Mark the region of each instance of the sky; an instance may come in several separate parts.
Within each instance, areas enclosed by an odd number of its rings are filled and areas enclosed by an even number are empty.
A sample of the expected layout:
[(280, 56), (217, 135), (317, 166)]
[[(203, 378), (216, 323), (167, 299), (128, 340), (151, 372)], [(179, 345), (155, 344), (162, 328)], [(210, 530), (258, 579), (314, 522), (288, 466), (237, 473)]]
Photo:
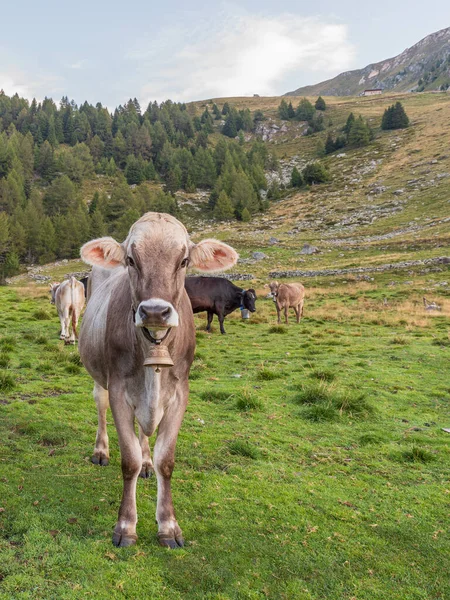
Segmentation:
[(446, 0), (430, 0), (425, 4), (416, 0), (380, 0), (368, 3), (352, 0), (304, 2), (296, 0), (241, 0), (237, 3), (196, 0), (185, 1), (179, 0), (135, 0), (131, 3), (114, 0), (78, 0), (74, 2), (23, 0), (19, 2), (2, 3), (0, 10), (0, 87), (9, 95), (16, 93), (29, 99), (51, 97), (57, 102), (65, 95), (79, 104), (86, 101), (94, 104), (100, 102), (112, 110), (135, 96), (144, 108), (153, 100), (189, 101), (230, 96), (277, 95), (333, 77), (342, 72), (395, 56), (427, 35), (450, 25), (450, 2)]

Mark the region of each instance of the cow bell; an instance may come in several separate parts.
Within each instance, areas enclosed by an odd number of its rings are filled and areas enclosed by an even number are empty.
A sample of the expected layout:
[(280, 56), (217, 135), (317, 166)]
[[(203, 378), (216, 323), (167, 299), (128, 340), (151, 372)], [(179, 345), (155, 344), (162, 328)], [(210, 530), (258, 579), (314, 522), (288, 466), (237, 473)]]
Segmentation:
[(151, 348), (150, 352), (144, 362), (144, 367), (152, 367), (156, 370), (154, 371), (159, 373), (162, 367), (171, 367), (175, 365), (171, 357), (167, 347), (161, 344), (154, 344)]

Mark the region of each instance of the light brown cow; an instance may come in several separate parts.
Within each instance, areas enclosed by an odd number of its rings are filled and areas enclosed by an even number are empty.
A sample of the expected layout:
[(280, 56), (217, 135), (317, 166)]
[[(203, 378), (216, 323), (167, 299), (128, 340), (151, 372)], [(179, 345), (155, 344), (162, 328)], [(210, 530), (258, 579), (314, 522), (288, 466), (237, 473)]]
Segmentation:
[[(51, 303), (56, 305), (57, 310), (61, 325), (60, 338), (64, 340), (66, 344), (75, 344), (77, 336), (77, 325), (85, 303), (85, 296), (83, 284), (75, 279), (72, 275), (68, 280), (66, 280), (61, 283), (55, 283), (50, 285), (51, 293)], [(70, 325), (73, 327), (70, 332)]]
[(277, 309), (278, 324), (281, 324), (281, 312), (284, 308), (285, 322), (288, 325), (288, 312), (289, 308), (293, 308), (295, 312), (297, 322), (298, 324), (302, 315), (303, 317), (303, 308), (305, 292), (304, 286), (300, 283), (280, 284), (276, 281), (272, 281), (269, 285), (271, 293)]
[[(138, 475), (149, 476), (154, 467), (157, 479), (157, 498), (156, 517), (159, 543), (172, 549), (183, 545), (182, 533), (176, 519), (172, 501), (171, 484), (176, 442), (188, 399), (188, 377), (195, 350), (195, 329), (191, 305), (184, 287), (187, 264), (204, 272), (225, 270), (236, 263), (238, 255), (230, 246), (214, 240), (205, 240), (195, 244), (191, 242), (184, 226), (172, 216), (159, 213), (147, 213), (132, 226), (126, 240), (121, 245), (110, 237), (90, 241), (81, 248), (81, 255), (84, 261), (94, 266), (91, 276), (91, 292), (81, 328), (79, 349), (82, 361), (94, 380), (94, 395), (98, 412), (98, 428), (93, 459), (95, 464), (106, 465), (109, 459), (108, 438), (106, 430), (106, 410), (110, 404), (119, 439), (124, 487), (118, 518), (113, 535), (113, 543), (117, 546), (128, 546), (136, 543), (136, 487)], [(144, 361), (162, 338), (175, 365), (158, 371), (143, 365)], [(152, 464), (147, 437), (153, 434), (158, 429)], [(134, 429), (135, 418), (139, 426), (139, 440)]]

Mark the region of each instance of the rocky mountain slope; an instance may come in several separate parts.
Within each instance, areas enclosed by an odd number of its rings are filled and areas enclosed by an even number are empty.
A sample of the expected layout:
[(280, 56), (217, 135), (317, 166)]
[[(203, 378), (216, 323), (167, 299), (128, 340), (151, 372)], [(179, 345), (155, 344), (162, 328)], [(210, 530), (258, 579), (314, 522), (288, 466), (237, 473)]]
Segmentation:
[(338, 96), (358, 95), (366, 89), (380, 88), (386, 90), (402, 92), (411, 91), (437, 90), (450, 84), (450, 27), (429, 35), (397, 56), (377, 63), (368, 64), (365, 68), (342, 73), (334, 78), (317, 84), (303, 87), (286, 94), (288, 96), (317, 95)]

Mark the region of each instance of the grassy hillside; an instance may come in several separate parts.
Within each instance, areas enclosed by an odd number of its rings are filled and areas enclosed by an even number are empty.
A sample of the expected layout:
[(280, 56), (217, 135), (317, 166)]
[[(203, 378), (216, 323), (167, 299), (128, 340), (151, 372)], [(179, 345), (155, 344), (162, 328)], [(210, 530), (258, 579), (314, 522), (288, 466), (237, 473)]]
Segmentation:
[[(378, 133), (372, 145), (324, 158), (332, 174), (332, 183), (290, 192), (249, 223), (217, 224), (202, 217), (206, 198), (187, 193), (181, 210), (195, 240), (212, 236), (227, 240), (239, 250), (242, 259), (234, 272), (251, 275), (258, 294), (257, 311), (247, 323), (235, 313), (225, 320), (226, 336), (204, 333), (205, 316), (196, 316), (197, 350), (191, 374), (190, 404), (180, 433), (173, 483), (175, 508), (187, 542), (185, 549), (172, 553), (157, 546), (154, 519), (156, 484), (153, 479), (138, 481), (138, 541), (135, 547), (118, 550), (110, 544), (121, 492), (120, 456), (110, 414), (111, 465), (105, 469), (89, 463), (96, 431), (96, 410), (91, 394), (92, 382), (79, 362), (78, 353), (58, 340), (59, 323), (48, 296), (48, 286), (24, 274), (0, 290), (0, 466), (0, 599), (153, 598), (234, 600), (270, 598), (288, 600), (430, 600), (450, 597), (449, 478), (449, 429), (450, 273), (446, 262), (427, 262), (380, 272), (372, 269), (385, 265), (449, 256), (450, 190), (450, 97), (442, 93), (372, 98), (331, 98), (325, 117), (335, 135), (353, 110), (378, 127), (384, 109), (400, 97), (413, 124), (407, 131)], [(273, 303), (265, 297), (271, 271), (300, 270), (321, 275), (294, 277), (306, 286), (305, 316), (299, 325), (277, 326)], [(296, 123), (267, 142), (284, 165), (312, 159), (320, 134), (299, 137)], [(280, 98), (227, 99), (238, 107), (263, 108), (269, 123), (280, 124), (275, 114)], [(78, 260), (42, 266), (37, 274), (59, 281), (65, 274), (85, 269)], [(425, 311), (422, 296), (441, 305), (439, 311)], [(320, 250), (313, 255), (299, 254), (306, 241)], [(358, 267), (370, 269), (361, 273), (334, 271)], [(104, 183), (99, 177), (91, 182), (89, 193)], [(268, 257), (256, 262), (252, 252), (261, 251)], [(193, 112), (204, 110), (204, 102), (189, 106)]]

